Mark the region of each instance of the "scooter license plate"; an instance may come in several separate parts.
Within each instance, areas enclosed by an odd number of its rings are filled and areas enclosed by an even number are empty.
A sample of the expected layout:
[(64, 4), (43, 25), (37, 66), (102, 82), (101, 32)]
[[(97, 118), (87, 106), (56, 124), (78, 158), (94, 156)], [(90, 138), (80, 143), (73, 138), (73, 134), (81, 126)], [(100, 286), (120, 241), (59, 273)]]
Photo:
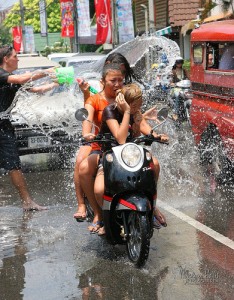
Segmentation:
[(29, 137), (28, 140), (28, 147), (30, 148), (34, 148), (45, 147), (51, 145), (51, 139), (49, 137), (45, 136), (38, 136), (36, 137)]

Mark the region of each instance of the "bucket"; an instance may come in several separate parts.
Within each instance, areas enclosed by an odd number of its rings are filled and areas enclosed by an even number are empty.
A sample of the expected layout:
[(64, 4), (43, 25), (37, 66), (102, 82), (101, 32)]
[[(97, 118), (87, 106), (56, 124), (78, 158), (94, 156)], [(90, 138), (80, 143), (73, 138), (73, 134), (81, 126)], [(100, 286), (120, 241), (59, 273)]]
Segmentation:
[(64, 84), (62, 83), (71, 84), (74, 82), (74, 69), (71, 65), (71, 67), (60, 67), (56, 69), (56, 74), (58, 81), (59, 84)]

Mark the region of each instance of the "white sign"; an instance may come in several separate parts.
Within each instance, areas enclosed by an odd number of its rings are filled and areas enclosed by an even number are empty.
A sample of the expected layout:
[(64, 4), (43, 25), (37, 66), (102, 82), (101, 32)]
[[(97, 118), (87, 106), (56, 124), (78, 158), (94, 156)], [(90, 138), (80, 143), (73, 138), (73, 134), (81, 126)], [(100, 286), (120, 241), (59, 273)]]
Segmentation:
[(78, 23), (78, 35), (79, 37), (84, 36), (91, 36), (90, 23), (90, 15), (89, 4), (89, 0), (77, 0), (77, 5)]
[(116, 0), (116, 9), (118, 25), (119, 37), (119, 43), (124, 43), (130, 40), (134, 39), (134, 28), (133, 24), (132, 5), (132, 1), (130, 0)]
[(25, 26), (25, 52), (28, 53), (34, 53), (35, 51), (35, 45), (34, 38), (33, 27), (31, 26)]

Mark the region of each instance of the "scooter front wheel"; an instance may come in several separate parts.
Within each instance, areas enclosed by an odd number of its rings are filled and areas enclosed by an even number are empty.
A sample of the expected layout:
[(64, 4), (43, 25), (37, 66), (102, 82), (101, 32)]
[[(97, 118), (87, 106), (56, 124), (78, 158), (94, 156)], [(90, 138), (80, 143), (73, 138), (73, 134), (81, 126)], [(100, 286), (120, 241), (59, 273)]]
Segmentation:
[(139, 212), (134, 211), (129, 214), (128, 220), (129, 234), (129, 236), (127, 242), (127, 247), (128, 255), (130, 259), (137, 267), (141, 267), (144, 266), (149, 254), (150, 240), (150, 227), (148, 217), (146, 213), (143, 214)]

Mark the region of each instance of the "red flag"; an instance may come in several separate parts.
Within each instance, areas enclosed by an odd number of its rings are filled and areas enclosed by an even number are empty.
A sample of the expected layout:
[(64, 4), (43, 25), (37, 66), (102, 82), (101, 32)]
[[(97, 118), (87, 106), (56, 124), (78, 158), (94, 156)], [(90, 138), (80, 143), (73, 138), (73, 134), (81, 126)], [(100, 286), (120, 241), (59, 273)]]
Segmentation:
[(17, 53), (19, 52), (23, 52), (23, 45), (22, 41), (23, 43), (22, 36), (22, 30), (20, 26), (16, 26), (12, 28), (13, 44), (14, 48)]
[(96, 19), (97, 21), (97, 33), (96, 44), (112, 43), (111, 21), (111, 7), (110, 0), (95, 0)]
[(73, 0), (60, 0), (61, 9), (62, 27), (61, 36), (64, 37), (74, 37), (74, 30), (73, 11)]

